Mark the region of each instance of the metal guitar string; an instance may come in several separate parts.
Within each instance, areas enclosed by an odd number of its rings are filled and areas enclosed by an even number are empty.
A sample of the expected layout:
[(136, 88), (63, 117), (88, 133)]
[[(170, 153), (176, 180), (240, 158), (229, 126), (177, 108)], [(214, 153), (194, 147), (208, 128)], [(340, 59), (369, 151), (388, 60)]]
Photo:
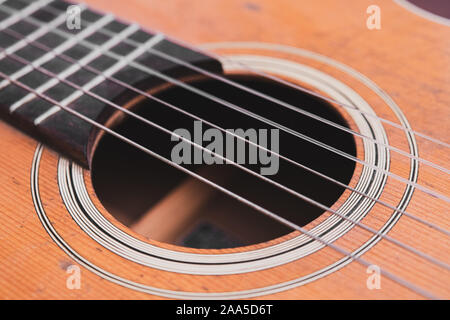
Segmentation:
[[(197, 89), (185, 83), (142, 65), (142, 64), (132, 61), (128, 64), (142, 71), (153, 75), (166, 81), (209, 99), (255, 119), (270, 125), (283, 131), (337, 154), (348, 159), (359, 163), (372, 169), (377, 170), (397, 180), (409, 185), (413, 186), (419, 190), (447, 202), (450, 202), (450, 198), (429, 188), (408, 180), (402, 177), (366, 162), (340, 150), (329, 146), (308, 136), (301, 134), (297, 132), (261, 116), (257, 115), (229, 102)], [(91, 44), (83, 40), (79, 42), (88, 47), (96, 50), (99, 46)], [(103, 54), (120, 60), (120, 56), (106, 50)], [(66, 33), (56, 29), (52, 31), (64, 37), (68, 38)], [(53, 12), (57, 10), (48, 10), (46, 11)], [(25, 20), (29, 20), (26, 17)]]
[[(281, 83), (329, 102), (335, 104), (340, 107), (351, 109), (368, 117), (374, 117), (382, 122), (401, 130), (405, 130), (411, 133), (437, 144), (450, 148), (450, 144), (407, 127), (405, 127), (389, 120), (366, 112), (362, 110), (360, 110), (349, 104), (343, 103), (303, 87), (297, 84), (289, 82), (274, 75), (269, 74), (251, 67), (244, 63), (232, 61), (247, 71), (265, 78)], [(172, 39), (172, 40), (181, 44), (196, 52), (209, 55), (218, 59), (222, 59), (227, 60), (227, 58), (218, 55), (212, 52), (205, 53), (194, 46), (179, 39)], [(42, 8), (42, 10), (57, 14), (62, 13), (53, 8)], [(140, 26), (143, 30), (147, 30), (154, 34), (160, 33), (147, 27)], [(130, 43), (135, 45), (137, 43), (131, 39), (125, 39), (125, 42)], [(98, 30), (105, 34), (114, 34), (106, 30)], [(83, 21), (80, 23), (88, 25), (90, 24)], [(449, 169), (441, 168), (445, 170), (449, 173)], [(167, 40), (172, 38), (166, 36)], [(158, 50), (150, 49), (159, 52)], [(429, 161), (430, 165), (433, 162)], [(123, 20), (119, 18), (116, 20)]]
[[(217, 74), (203, 69), (194, 65), (191, 63), (185, 62), (179, 59), (157, 50), (151, 47), (147, 50), (165, 59), (180, 65), (183, 65), (207, 76), (223, 82), (247, 92), (248, 92), (272, 102), (280, 105), (288, 109), (304, 115), (310, 118), (329, 125), (343, 131), (351, 134), (360, 138), (368, 140), (411, 159), (414, 159), (425, 164), (445, 173), (450, 174), (450, 170), (445, 168), (425, 159), (410, 154), (398, 148), (391, 146), (366, 135), (360, 133), (356, 131), (343, 126), (307, 111), (300, 109), (293, 105), (258, 91)], [(225, 56), (224, 60), (230, 61)], [(239, 66), (243, 64), (238, 62)]]
[[(245, 70), (257, 75), (277, 82), (298, 90), (312, 95), (323, 100), (334, 104), (338, 106), (346, 109), (350, 109), (360, 113), (370, 118), (375, 118), (380, 121), (384, 123), (397, 129), (404, 130), (411, 134), (413, 134), (431, 142), (441, 145), (445, 147), (450, 148), (450, 144), (420, 132), (416, 131), (411, 128), (403, 126), (392, 121), (364, 111), (360, 110), (349, 104), (343, 103), (336, 100), (320, 94), (294, 83), (285, 80), (274, 75), (268, 74), (267, 72), (261, 71), (251, 67), (244, 63), (240, 62), (232, 61), (234, 63), (240, 66)], [(216, 58), (222, 57), (216, 54), (208, 52), (208, 54)], [(262, 45), (260, 43), (251, 43), (257, 47)], [(229, 61), (228, 57), (224, 57), (221, 59)], [(327, 60), (326, 56), (321, 56), (323, 60)], [(209, 45), (204, 46), (213, 48), (213, 44)], [(443, 168), (448, 172), (450, 169)], [(431, 164), (433, 162), (429, 161), (427, 162)], [(283, 48), (283, 45), (278, 47)], [(192, 46), (188, 47), (191, 48)]]
[[(266, 94), (253, 89), (249, 87), (238, 83), (213, 72), (208, 71), (189, 62), (184, 61), (154, 48), (151, 47), (146, 50), (164, 59), (172, 62), (178, 65), (182, 65), (188, 68), (204, 75), (245, 91), (288, 109), (306, 116), (310, 118), (336, 128), (340, 130), (351, 134), (360, 138), (365, 139), (396, 152), (408, 158), (417, 160), (423, 163), (447, 174), (450, 174), (450, 170), (436, 164), (420, 157), (412, 155), (398, 148), (389, 145), (363, 134), (307, 111), (301, 109), (291, 104)], [(129, 38), (125, 38), (122, 42), (135, 46), (139, 46), (141, 44)], [(99, 29), (98, 32), (109, 36), (114, 37), (115, 33), (105, 29)], [(222, 57), (212, 54), (215, 58), (229, 61), (226, 57)], [(313, 95), (324, 100), (325, 96), (316, 93)], [(301, 91), (309, 93), (314, 91), (305, 89)], [(91, 24), (83, 21), (82, 24), (88, 26)], [(203, 54), (205, 54), (197, 49), (193, 50)], [(239, 62), (235, 62), (241, 66), (245, 64)], [(259, 75), (267, 78), (264, 74)], [(294, 88), (298, 90), (299, 85)], [(251, 67), (248, 67), (243, 70), (246, 70)], [(352, 106), (355, 111), (357, 109)], [(331, 102), (337, 103), (334, 101), (328, 101)]]
[[(319, 116), (301, 109), (293, 105), (264, 93), (258, 91), (215, 73), (196, 66), (189, 62), (184, 61), (154, 48), (148, 48), (147, 51), (151, 52), (162, 58), (183, 66), (207, 76), (215, 79), (265, 99), (288, 109), (304, 115), (317, 121), (325, 123), (338, 129), (359, 137), (363, 139), (367, 139), (373, 142), (407, 157), (415, 159), (436, 169), (445, 173), (450, 174), (450, 170), (425, 159), (410, 154), (402, 150), (379, 141)], [(325, 96), (296, 84), (258, 70), (252, 68), (244, 63), (232, 61), (247, 71), (283, 84), (321, 99), (335, 104), (341, 107), (350, 108), (367, 116), (374, 117), (381, 121), (385, 120), (388, 124), (390, 121), (356, 108), (348, 104), (344, 104)], [(201, 54), (207, 54), (217, 59), (230, 61), (226, 58), (210, 52), (205, 53), (191, 45), (180, 41), (188, 48)], [(434, 142), (450, 148), (450, 144), (435, 139), (410, 129), (411, 132), (428, 140), (433, 139)], [(141, 44), (129, 38), (125, 38), (122, 42), (136, 46)], [(113, 37), (114, 32), (102, 28), (97, 32)], [(88, 26), (93, 23), (81, 21), (82, 25)], [(408, 129), (397, 124), (398, 128), (404, 130), (409, 131)], [(49, 8), (48, 12), (57, 13), (55, 9)], [(179, 40), (171, 39), (175, 42), (180, 42)], [(151, 33), (158, 34), (156, 31)], [(164, 36), (168, 39), (171, 37)]]
[[(315, 240), (331, 248), (349, 258), (362, 264), (367, 267), (373, 264), (360, 257), (356, 256), (352, 253), (311, 233), (307, 230), (246, 199), (215, 183), (179, 165), (143, 146), (137, 143), (80, 113), (61, 104), (57, 101), (41, 93), (35, 91), (31, 88), (19, 81), (10, 78), (0, 70), (0, 77), (7, 79), (23, 89), (33, 93), (53, 104), (58, 106), (67, 112), (81, 119), (127, 143), (148, 154), (180, 170), (234, 198), (242, 202), (281, 223), (310, 237)], [(380, 273), (394, 281), (428, 298), (435, 299), (434, 295), (419, 287), (385, 270), (380, 268)], [(242, 170), (247, 170), (251, 173), (255, 174), (254, 172), (244, 167)], [(309, 198), (303, 196), (305, 200)]]
[[(225, 129), (184, 110), (176, 106), (158, 98), (146, 92), (127, 84), (122, 81), (117, 79), (112, 76), (105, 76), (105, 78), (114, 82), (124, 87), (153, 100), (188, 116), (211, 126), (225, 133), (233, 136), (258, 148), (275, 155), (288, 162), (298, 167), (306, 170), (338, 185), (361, 195), (369, 199), (407, 216), (436, 230), (449, 236), (450, 236), (450, 232), (438, 226), (420, 218), (408, 212), (399, 209), (383, 201), (370, 196), (335, 179), (284, 156), (272, 151), (257, 144), (234, 133), (226, 131)], [(30, 41), (29, 44), (48, 52), (52, 51), (52, 49), (35, 41)], [(102, 72), (88, 65), (81, 65), (81, 67), (98, 75), (103, 75)], [(62, 59), (74, 64), (79, 64), (79, 62), (70, 57), (60, 53), (58, 56)], [(6, 29), (4, 31), (16, 38), (25, 39), (18, 33), (12, 30)]]
[[(22, 58), (17, 58), (17, 56), (15, 56), (15, 58), (24, 63), (27, 64), (30, 62), (25, 60), (19, 60)], [(101, 98), (101, 99), (98, 100), (104, 100), (102, 101), (106, 103), (110, 102), (105, 99)], [(55, 74), (51, 73), (46, 73), (53, 77), (55, 77)], [(81, 91), (85, 91), (84, 92), (89, 94), (90, 93), (85, 90), (81, 89)], [(398, 245), (402, 246), (404, 244), (397, 242)], [(72, 84), (66, 81), (62, 81), (67, 83), (73, 86)], [(294, 191), (289, 189), (290, 193), (293, 193)], [(443, 264), (440, 264), (440, 262), (437, 262), (438, 265), (439, 263), (442, 267)], [(170, 133), (170, 131), (166, 131), (169, 133)], [(320, 204), (315, 204), (318, 205), (319, 205), (320, 208)], [(348, 219), (346, 216), (345, 219)], [(374, 231), (370, 230), (368, 231), (372, 231), (372, 232)], [(39, 70), (42, 71), (42, 69)], [(56, 76), (56, 77), (60, 78), (57, 76)], [(351, 221), (353, 220), (348, 220)], [(364, 225), (363, 228), (365, 227)], [(60, 80), (62, 80), (61, 78)], [(271, 181), (270, 179), (269, 181)], [(284, 187), (283, 185), (282, 187)], [(287, 191), (286, 189), (285, 191)], [(98, 99), (98, 96), (97, 98)], [(298, 197), (298, 194), (297, 195)]]

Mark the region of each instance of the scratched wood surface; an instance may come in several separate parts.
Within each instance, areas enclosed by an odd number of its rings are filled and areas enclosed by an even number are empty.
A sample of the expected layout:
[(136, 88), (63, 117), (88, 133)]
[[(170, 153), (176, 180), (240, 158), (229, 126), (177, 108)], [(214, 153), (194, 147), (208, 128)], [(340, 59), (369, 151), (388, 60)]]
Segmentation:
[[(383, 88), (402, 109), (413, 129), (449, 143), (450, 65), (450, 29), (417, 16), (390, 1), (378, 1), (382, 11), (381, 30), (371, 31), (366, 28), (366, 9), (373, 1), (246, 1), (234, 0), (220, 1), (180, 0), (159, 1), (137, 0), (121, 1), (93, 0), (87, 2), (95, 8), (106, 11), (193, 44), (229, 41), (261, 41), (303, 48), (331, 57), (359, 71)], [(66, 286), (68, 266), (77, 264), (58, 247), (45, 231), (37, 216), (31, 197), (30, 182), (31, 165), (37, 143), (4, 123), (0, 124), (0, 298), (9, 299), (93, 298), (106, 299), (157, 299), (161, 297), (134, 291), (106, 280), (81, 267), (82, 285), (80, 290), (69, 290)], [(110, 252), (82, 232), (67, 212), (61, 199), (56, 178), (57, 154), (45, 149), (40, 169), (39, 184), (44, 208), (55, 228), (72, 247), (90, 261), (113, 273), (137, 282), (171, 290), (201, 292), (230, 292), (263, 287), (291, 280), (338, 260), (342, 255), (329, 248), (325, 248), (303, 259), (262, 271), (237, 275), (217, 276), (195, 276), (152, 269), (129, 261)], [(418, 294), (385, 277), (380, 290), (368, 290), (366, 267), (354, 262), (339, 271), (303, 286), (264, 297), (282, 299), (341, 298), (422, 298)], [(450, 298), (450, 275), (447, 271), (383, 239), (362, 257), (442, 298)], [(449, 264), (448, 238), (407, 217), (402, 217), (389, 235)], [(395, 116), (377, 96), (356, 80), (328, 66), (285, 53), (257, 51), (257, 53), (296, 60), (326, 72), (349, 85), (370, 103), (379, 116), (397, 122)], [(422, 192), (416, 190), (407, 211), (448, 230), (450, 224), (448, 204)], [(123, 226), (103, 209), (102, 213), (118, 227), (143, 241), (174, 250), (212, 254), (244, 251), (281, 242), (296, 235), (291, 234), (271, 242), (243, 248), (220, 250), (197, 250), (178, 247), (146, 239)], [(422, 164), (418, 183), (449, 196), (449, 180), (436, 170)], [(449, 163), (449, 150), (418, 137), (419, 155), (444, 167)], [(335, 243), (348, 250), (353, 249), (370, 237), (370, 233), (356, 227)], [(396, 204), (402, 196), (405, 186), (402, 182), (389, 178), (380, 200)], [(387, 208), (377, 205), (362, 222), (374, 228), (378, 227), (393, 213)], [(408, 177), (409, 160), (392, 151), (391, 171), (403, 177)], [(408, 151), (404, 132), (385, 125), (390, 144)], [(85, 180), (94, 203), (101, 208), (91, 184), (89, 172), (85, 172)], [(306, 228), (315, 226), (329, 214), (325, 214)], [(357, 167), (351, 186), (355, 184), (361, 168)], [(338, 207), (349, 193), (345, 193), (333, 207)], [(357, 141), (359, 158), (363, 157), (361, 143)], [(231, 53), (250, 51), (236, 50)]]

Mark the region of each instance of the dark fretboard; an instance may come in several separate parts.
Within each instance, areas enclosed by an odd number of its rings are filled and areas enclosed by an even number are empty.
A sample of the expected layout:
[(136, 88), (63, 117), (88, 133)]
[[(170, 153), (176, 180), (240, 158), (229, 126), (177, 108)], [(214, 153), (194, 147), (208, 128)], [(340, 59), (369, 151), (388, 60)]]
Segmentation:
[[(153, 49), (211, 71), (220, 72), (222, 67), (219, 62), (206, 55), (194, 51), (168, 40), (162, 34), (153, 34), (142, 29), (136, 25), (120, 21), (111, 15), (96, 12), (83, 5), (79, 5), (81, 26), (73, 28), (67, 24), (67, 7), (73, 4), (62, 1), (40, 0), (36, 1), (26, 0), (0, 0), (0, 72), (8, 76), (4, 78), (0, 77), (0, 116), (23, 131), (86, 166), (89, 166), (90, 148), (96, 127), (63, 109), (61, 105), (77, 111), (100, 123), (104, 123), (112, 113), (112, 108), (99, 100), (49, 74), (53, 74), (103, 98), (120, 104), (137, 94), (111, 80), (116, 79), (141, 90), (146, 90), (165, 81), (151, 72), (156, 71), (174, 78), (186, 77), (193, 73), (189, 69), (152, 53), (149, 49)], [(58, 105), (42, 98), (39, 93), (58, 102)], [(23, 88), (14, 81), (29, 87), (33, 92)]]

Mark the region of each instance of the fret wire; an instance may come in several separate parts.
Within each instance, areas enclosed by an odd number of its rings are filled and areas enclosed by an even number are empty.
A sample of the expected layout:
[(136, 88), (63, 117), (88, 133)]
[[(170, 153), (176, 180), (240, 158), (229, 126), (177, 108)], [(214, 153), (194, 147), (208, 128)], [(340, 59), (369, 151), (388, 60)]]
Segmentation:
[[(128, 64), (128, 61), (142, 54), (143, 50), (148, 46), (154, 45), (161, 38), (157, 37), (150, 42), (138, 48), (132, 53), (116, 63), (112, 66), (103, 72), (103, 74), (96, 77), (81, 87), (84, 90), (89, 90), (93, 88), (99, 84), (107, 78), (104, 77), (116, 72), (121, 69)], [(137, 25), (131, 25), (114, 38), (110, 39), (107, 43), (105, 43), (103, 48), (97, 52), (99, 55), (112, 46), (117, 42), (121, 41), (125, 37), (137, 30)], [(51, 116), (60, 110), (59, 106), (55, 105), (49, 110), (34, 120), (34, 124), (37, 125)], [(82, 95), (83, 91), (78, 89), (74, 93), (67, 97), (59, 103), (66, 106), (74, 101)], [(79, 69), (86, 65), (86, 62), (74, 65)]]
[[(229, 163), (261, 180), (273, 185), (290, 194), (319, 208), (338, 216), (356, 226), (361, 228), (406, 250), (411, 252), (424, 259), (444, 269), (450, 270), (450, 266), (443, 262), (407, 244), (403, 243), (388, 235), (382, 233), (360, 222), (353, 220), (331, 208), (286, 186), (255, 172), (248, 168), (228, 159)], [(59, 77), (55, 74), (42, 69), (40, 71), (45, 73), (49, 76), (56, 77), (61, 81), (106, 104), (135, 118), (170, 135), (174, 135), (178, 138), (205, 152), (218, 157), (224, 161), (228, 161), (225, 157), (210, 150), (190, 140), (172, 132), (168, 129), (140, 116), (125, 108), (77, 85), (65, 79)], [(154, 36), (142, 46), (143, 50), (159, 42), (163, 37)], [(27, 61), (13, 54), (10, 56), (17, 60), (21, 60), (22, 64)], [(58, 107), (64, 106), (59, 102)]]
[[(185, 168), (180, 165), (175, 163), (153, 151), (137, 143), (130, 139), (76, 111), (65, 106), (60, 105), (61, 108), (70, 113), (125, 142), (150, 155), (180, 170), (236, 199), (261, 212), (287, 226), (304, 234), (312, 239), (317, 241), (335, 250), (351, 260), (356, 261), (367, 267), (374, 265), (359, 256), (340, 247), (313, 234), (307, 230), (289, 221), (266, 209), (211, 181), (192, 171)], [(383, 275), (413, 291), (430, 299), (438, 299), (433, 294), (381, 268), (379, 272)], [(33, 89), (12, 78), (11, 80), (15, 84), (32, 93)], [(53, 104), (58, 105), (57, 101), (41, 93), (36, 93), (42, 98)], [(7, 75), (0, 71), (0, 76), (8, 79)]]
[[(234, 104), (220, 98), (214, 96), (187, 84), (138, 63), (131, 61), (129, 64), (140, 70), (148, 73), (173, 84), (181, 87), (229, 108), (260, 121), (301, 139), (353, 161), (357, 162), (365, 166), (389, 176), (397, 180), (413, 187), (427, 194), (447, 202), (450, 202), (450, 198), (441, 193), (404, 178), (398, 175), (376, 166), (342, 151), (332, 147), (308, 136), (297, 132), (287, 127), (248, 111)], [(82, 40), (79, 42), (87, 47), (95, 49), (98, 48), (98, 45), (94, 45)], [(120, 56), (112, 52), (106, 51), (105, 55), (112, 57), (116, 59), (120, 59)], [(67, 38), (67, 33), (59, 30), (53, 30), (57, 33)]]
[[(303, 166), (307, 170), (309, 169), (312, 172), (320, 176), (333, 182), (341, 185), (346, 188), (355, 192), (360, 193), (366, 197), (381, 204), (385, 205), (391, 208), (396, 212), (400, 212), (405, 215), (434, 229), (438, 231), (448, 235), (448, 232), (437, 226), (429, 222), (415, 216), (405, 211), (401, 211), (394, 207), (377, 199), (371, 197), (349, 187), (343, 184), (338, 181), (326, 176), (319, 172), (313, 170), (307, 167)], [(121, 85), (137, 92), (168, 106), (181, 112), (187, 114), (192, 117), (197, 118), (197, 117), (173, 106), (164, 101), (152, 96), (147, 93), (126, 84), (121, 81), (116, 79), (112, 77), (113, 78), (108, 78)], [(92, 68), (86, 65), (85, 68), (97, 74), (100, 74), (99, 71)], [(65, 56), (65, 59), (73, 63), (78, 63), (75, 61), (72, 58)], [(294, 163), (299, 166), (302, 166), (302, 165), (280, 155), (283, 158), (287, 161), (295, 162)], [(44, 47), (44, 50), (52, 50), (44, 45), (39, 46), (40, 48)], [(211, 125), (216, 126), (210, 123), (209, 123)], [(207, 122), (203, 120), (206, 124)]]
[(54, 0), (40, 0), (34, 2), (29, 5), (23, 10), (19, 11), (15, 14), (4, 20), (4, 21), (0, 22), (0, 29), (3, 29), (17, 22), (21, 19), (27, 16), (53, 1)]
[[(54, 52), (49, 52), (49, 53), (33, 61), (34, 64), (39, 65), (45, 63), (55, 56)], [(10, 76), (15, 79), (16, 79), (26, 74), (32, 70), (31, 66), (26, 66), (12, 75)], [(69, 44), (70, 46), (73, 40), (69, 39), (63, 43), (55, 49), (62, 48), (62, 50), (67, 49)], [(9, 84), (8, 80), (4, 79), (0, 84), (0, 89), (4, 87)], [(16, 110), (16, 106), (10, 108), (10, 113)], [(43, 27), (49, 29), (54, 26), (52, 22), (50, 26), (45, 26)], [(28, 38), (24, 37), (20, 40), (26, 42)], [(4, 11), (10, 12), (13, 10), (8, 10), (3, 7)], [(81, 6), (80, 9), (83, 10), (85, 9), (85, 6)], [(5, 52), (0, 53), (2, 55), (7, 54), (6, 49)], [(63, 13), (60, 17), (65, 18)], [(58, 51), (55, 52), (58, 53)]]
[[(29, 44), (29, 41), (33, 41), (42, 35), (49, 32), (53, 28), (65, 21), (66, 17), (64, 13), (58, 16), (48, 24), (43, 25), (37, 30), (31, 34), (27, 36), (20, 39), (20, 41), (9, 47), (4, 51), (0, 53), (0, 59), (2, 59), (9, 53), (13, 53)], [(17, 78), (23, 76), (32, 70), (32, 69), (26, 67), (21, 70), (19, 70), (11, 76)], [(8, 80), (3, 80), (5, 81), (0, 82), (0, 89), (1, 89), (8, 85)], [(80, 5), (80, 9), (83, 10), (86, 8), (84, 5)], [(10, 110), (14, 111), (16, 107), (12, 107)]]
[[(106, 15), (88, 28), (84, 29), (83, 31), (64, 42), (53, 50), (45, 54), (36, 60), (27, 65), (23, 68), (10, 76), (13, 79), (17, 79), (34, 69), (32, 67), (40, 66), (60, 54), (74, 45), (80, 40), (85, 37), (89, 36), (93, 32), (103, 25), (109, 22), (113, 19), (113, 15)], [(31, 101), (35, 96), (32, 92), (15, 103), (10, 107), (10, 113), (12, 113), (22, 106), (27, 102)], [(38, 92), (43, 92), (57, 84), (59, 82), (54, 78), (35, 89)], [(0, 84), (0, 88), (3, 86)]]
[[(364, 193), (344, 184), (337, 180), (327, 176), (306, 166), (292, 160), (277, 153), (274, 154), (280, 157), (280, 158), (312, 173), (330, 181), (340, 186), (357, 193), (371, 200), (381, 204), (397, 212), (401, 213), (446, 235), (450, 235), (450, 233), (436, 225), (415, 216), (406, 211), (401, 210), (385, 202), (367, 195)], [(127, 84), (113, 77), (107, 76), (106, 78), (124, 87), (165, 105), (190, 117), (203, 122), (224, 132), (229, 134), (226, 130), (212, 123), (194, 115), (167, 102), (153, 96), (148, 93)], [(273, 152), (235, 134), (231, 134), (235, 137), (244, 141), (252, 144), (268, 152), (274, 153)], [(83, 66), (88, 70), (100, 76), (105, 76), (102, 72), (89, 66)], [(77, 64), (78, 62), (63, 54), (60, 57), (71, 63)], [(44, 45), (37, 46), (45, 50), (50, 50), (52, 49)], [(31, 45), (36, 45), (35, 42)]]
[(56, 27), (56, 26), (65, 21), (65, 15), (61, 15), (47, 25), (43, 25), (41, 26), (35, 31), (27, 36), (22, 40), (5, 49), (5, 51), (0, 53), (0, 59), (3, 59), (6, 55), (8, 53), (13, 53), (26, 46), (28, 42), (24, 41), (26, 39), (30, 41), (33, 41), (37, 39), (41, 36), (42, 36), (49, 31), (49, 29)]
[[(79, 70), (84, 66), (100, 56), (103, 52), (113, 46), (123, 38), (127, 36), (133, 32), (138, 28), (136, 25), (131, 25), (119, 34), (114, 38), (112, 38), (101, 46), (98, 50), (93, 51), (86, 56), (81, 59), (77, 64), (74, 64), (67, 69), (58, 74), (59, 77), (64, 79)], [(54, 106), (33, 121), (36, 126), (43, 121), (47, 119), (60, 110), (59, 106)], [(78, 89), (59, 103), (67, 105), (73, 101), (81, 96), (82, 94)], [(93, 87), (98, 84), (91, 84), (95, 79), (94, 79), (85, 86), (87, 87), (90, 85)]]

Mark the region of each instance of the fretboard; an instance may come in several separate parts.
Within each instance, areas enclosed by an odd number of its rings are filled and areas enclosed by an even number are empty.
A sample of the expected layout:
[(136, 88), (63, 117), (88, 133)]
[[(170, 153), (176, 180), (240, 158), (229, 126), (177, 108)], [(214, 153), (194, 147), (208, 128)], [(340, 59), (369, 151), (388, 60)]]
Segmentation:
[[(166, 81), (161, 74), (174, 78), (190, 76), (194, 71), (154, 53), (155, 50), (210, 71), (221, 72), (221, 65), (217, 60), (169, 40), (161, 34), (145, 31), (137, 25), (122, 21), (111, 15), (94, 11), (81, 4), (75, 9), (80, 11), (79, 28), (76, 26), (77, 20), (68, 23), (67, 7), (74, 4), (63, 1), (39, 0), (0, 0), (0, 72), (6, 76), (0, 78), (0, 114), (2, 118), (26, 133), (85, 166), (89, 165), (90, 149), (94, 133), (98, 128), (64, 109), (69, 108), (78, 112), (99, 123), (105, 123), (115, 110), (102, 101), (85, 92), (91, 92), (107, 100), (119, 104), (125, 103), (137, 93), (123, 86), (120, 81), (143, 91)], [(42, 96), (50, 98), (53, 103)]]

